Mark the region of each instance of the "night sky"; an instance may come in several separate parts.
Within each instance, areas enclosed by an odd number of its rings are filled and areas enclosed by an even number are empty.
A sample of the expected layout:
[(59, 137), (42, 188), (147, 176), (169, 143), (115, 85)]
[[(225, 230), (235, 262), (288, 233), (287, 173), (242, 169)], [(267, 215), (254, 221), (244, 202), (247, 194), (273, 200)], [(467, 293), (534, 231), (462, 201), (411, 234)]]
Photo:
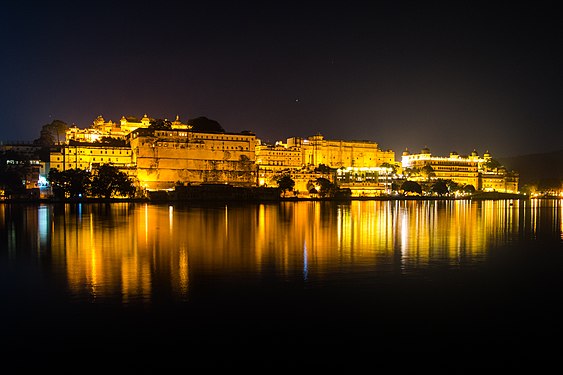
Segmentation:
[(446, 156), (451, 150), (465, 155), (476, 149), (481, 156), (486, 150), (499, 157), (563, 150), (563, 48), (562, 37), (563, 23), (556, 2), (506, 2), (346, 1), (310, 3), (276, 2), (190, 2), (142, 1), (122, 3), (103, 2), (12, 2), (0, 7), (1, 74), (0, 137), (2, 141), (30, 141), (38, 137), (42, 126), (56, 119), (85, 128), (99, 115), (117, 122), (123, 115), (186, 120), (201, 116), (216, 120), (229, 132), (252, 131), (262, 140), (272, 142), (294, 136), (306, 137), (320, 133), (328, 139), (370, 140), (395, 151), (398, 159), (405, 148), (417, 152), (427, 145), (435, 155)]

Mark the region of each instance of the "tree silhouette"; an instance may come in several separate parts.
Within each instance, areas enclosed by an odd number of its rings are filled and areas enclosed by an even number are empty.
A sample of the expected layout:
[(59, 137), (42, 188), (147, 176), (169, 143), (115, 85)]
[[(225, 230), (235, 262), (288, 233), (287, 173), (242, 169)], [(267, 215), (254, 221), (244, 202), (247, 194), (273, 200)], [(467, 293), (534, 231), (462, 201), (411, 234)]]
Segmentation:
[(160, 130), (168, 130), (172, 128), (172, 124), (169, 120), (161, 119), (156, 119), (150, 121), (149, 129)]
[(201, 116), (196, 118), (188, 120), (187, 123), (188, 125), (192, 126), (192, 131), (205, 132), (209, 132), (224, 133), (225, 131), (221, 125), (217, 121), (209, 119), (203, 116)]
[(316, 182), (320, 187), (320, 191), (319, 189), (318, 193), (321, 197), (330, 196), (334, 191), (336, 187), (331, 181), (325, 178), (321, 177), (317, 178)]
[(404, 193), (410, 193), (408, 192), (414, 193), (418, 193), (416, 194), (422, 195), (422, 189), (421, 185), (414, 181), (406, 180), (401, 186), (401, 191), (402, 189)]
[(55, 197), (60, 199), (65, 198), (65, 183), (62, 172), (55, 168), (51, 168), (48, 174), (47, 179), (51, 187), (52, 192)]
[(10, 168), (0, 168), (0, 189), (4, 190), (5, 195), (8, 196), (14, 194), (20, 194), (25, 192), (25, 185), (23, 181), (25, 177), (22, 169)]
[(462, 192), (470, 194), (474, 194), (476, 192), (476, 188), (471, 184), (466, 184), (468, 185), (464, 185), (461, 189)]
[(51, 146), (57, 144), (66, 140), (66, 131), (69, 127), (64, 121), (58, 120), (54, 120), (49, 124), (47, 124), (42, 127), (39, 138), (35, 139), (34, 142), (35, 145), (44, 146)]
[(279, 187), (282, 191), (285, 197), (286, 191), (292, 191), (295, 185), (295, 181), (288, 175), (284, 175), (279, 178), (276, 181)]
[(426, 164), (425, 166), (421, 168), (420, 173), (420, 174), (428, 180), (430, 180), (431, 177), (435, 177), (435, 173), (433, 168), (430, 164)]
[(108, 199), (116, 195), (130, 197), (134, 195), (135, 189), (132, 182), (128, 177), (126, 173), (122, 172), (116, 167), (109, 164), (105, 164), (97, 168), (92, 180), (92, 193), (94, 196), (101, 197)]
[(91, 182), (91, 174), (89, 171), (81, 169), (70, 169), (63, 171), (54, 168), (50, 170), (47, 178), (51, 186), (54, 195), (58, 198), (79, 198), (86, 197), (89, 193)]
[(332, 169), (328, 166), (324, 164), (319, 164), (315, 169), (316, 172), (318, 172), (326, 174), (330, 174), (332, 171)]
[(446, 195), (449, 192), (448, 187), (446, 181), (440, 179), (433, 183), (430, 189), (431, 192), (434, 193), (438, 194), (440, 196)]

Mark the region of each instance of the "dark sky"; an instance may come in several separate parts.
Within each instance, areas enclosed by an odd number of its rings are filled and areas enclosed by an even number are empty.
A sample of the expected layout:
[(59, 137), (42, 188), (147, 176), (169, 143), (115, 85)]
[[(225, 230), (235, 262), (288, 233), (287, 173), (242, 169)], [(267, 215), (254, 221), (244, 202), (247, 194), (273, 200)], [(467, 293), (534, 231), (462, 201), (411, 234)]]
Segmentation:
[(446, 155), (453, 150), (465, 155), (475, 149), (481, 154), (488, 150), (499, 157), (563, 149), (563, 34), (563, 28), (556, 2), (402, 1), (344, 1), (311, 3), (273, 2), (179, 2), (153, 1), (119, 2), (14, 2), (0, 6), (1, 73), (0, 141), (37, 139), (42, 126), (56, 119), (85, 128), (100, 114), (107, 120), (118, 121), (122, 115), (173, 119), (178, 114), (182, 120), (203, 116), (216, 120), (229, 132), (249, 130), (265, 141), (284, 140), (291, 136), (307, 137), (321, 132), (327, 139), (370, 140), (399, 154), (406, 148), (415, 152), (427, 145), (435, 155)]

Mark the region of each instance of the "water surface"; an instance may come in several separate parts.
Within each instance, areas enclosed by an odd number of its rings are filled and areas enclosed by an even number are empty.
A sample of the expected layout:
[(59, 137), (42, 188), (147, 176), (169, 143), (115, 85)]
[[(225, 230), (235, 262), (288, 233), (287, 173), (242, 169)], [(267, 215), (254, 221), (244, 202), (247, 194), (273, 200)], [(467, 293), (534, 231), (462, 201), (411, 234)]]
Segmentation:
[(313, 347), (348, 348), (357, 344), (357, 350), (370, 352), (395, 349), (432, 353), (454, 347), (462, 351), (538, 346), (542, 346), (562, 333), (562, 322), (563, 229), (562, 200), (500, 201), (354, 201), (350, 203), (320, 202), (286, 202), (271, 204), (194, 205), (190, 204), (163, 205), (139, 203), (33, 205), (0, 204), (0, 256), (3, 344), (7, 349), (61, 351), (83, 350), (130, 351), (188, 348), (307, 348)]

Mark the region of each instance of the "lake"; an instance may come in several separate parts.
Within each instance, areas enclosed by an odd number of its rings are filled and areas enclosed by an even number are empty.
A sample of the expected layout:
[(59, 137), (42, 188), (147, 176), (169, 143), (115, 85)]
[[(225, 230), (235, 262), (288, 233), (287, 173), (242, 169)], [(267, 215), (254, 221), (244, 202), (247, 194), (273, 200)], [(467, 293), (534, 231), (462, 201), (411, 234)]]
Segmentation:
[(0, 271), (4, 353), (12, 351), (69, 353), (74, 351), (123, 352), (194, 350), (207, 353), (227, 352), (270, 352), (309, 358), (312, 349), (326, 353), (378, 353), (380, 362), (389, 353), (424, 353), (431, 355), (487, 356), (508, 349), (517, 352), (541, 348), (547, 352), (560, 348), (551, 342), (563, 333), (562, 313), (563, 257), (563, 199), (530, 200), (353, 201), (346, 203), (311, 201), (244, 204), (152, 204), (148, 203), (0, 204)]

